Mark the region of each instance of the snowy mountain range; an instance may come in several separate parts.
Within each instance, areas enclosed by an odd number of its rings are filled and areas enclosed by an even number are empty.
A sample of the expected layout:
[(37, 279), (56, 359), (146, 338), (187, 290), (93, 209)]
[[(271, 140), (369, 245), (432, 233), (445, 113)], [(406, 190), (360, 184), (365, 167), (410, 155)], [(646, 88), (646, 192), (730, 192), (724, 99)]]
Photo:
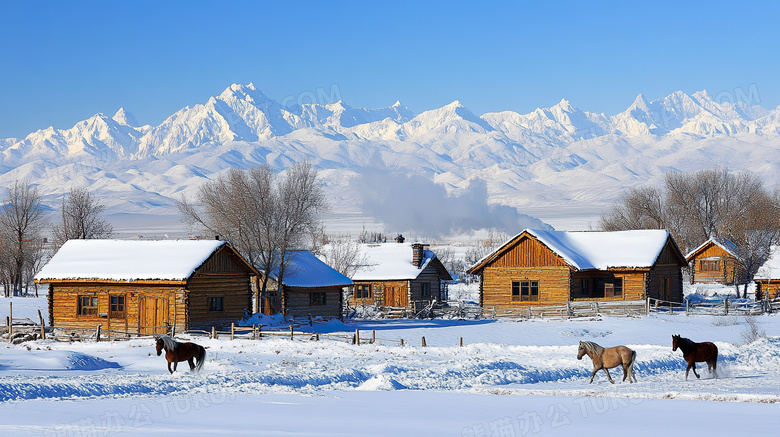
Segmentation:
[(490, 203), (512, 206), (544, 216), (543, 209), (586, 206), (596, 213), (617, 198), (625, 188), (657, 179), (670, 169), (689, 171), (720, 165), (736, 170), (748, 169), (764, 177), (769, 186), (780, 182), (780, 107), (772, 110), (743, 103), (718, 103), (704, 91), (688, 95), (679, 91), (649, 102), (641, 93), (625, 111), (612, 116), (582, 111), (565, 99), (551, 107), (524, 114), (508, 111), (475, 115), (457, 100), (443, 107), (415, 114), (399, 102), (387, 107), (373, 109), (352, 107), (343, 102), (285, 106), (267, 97), (252, 84), (234, 84), (204, 103), (181, 109), (156, 126), (140, 125), (129, 111), (120, 109), (112, 116), (99, 113), (67, 129), (46, 128), (21, 139), (0, 139), (0, 180), (5, 184), (16, 179), (32, 179), (54, 203), (73, 185), (87, 186), (106, 202), (111, 212), (174, 214), (174, 200), (194, 192), (203, 181), (232, 166), (248, 167), (262, 162), (280, 170), (305, 158), (319, 168), (337, 210), (359, 210), (361, 192), (349, 181), (374, 171), (413, 173), (446, 188), (453, 196), (467, 189), (472, 181), (484, 180)]

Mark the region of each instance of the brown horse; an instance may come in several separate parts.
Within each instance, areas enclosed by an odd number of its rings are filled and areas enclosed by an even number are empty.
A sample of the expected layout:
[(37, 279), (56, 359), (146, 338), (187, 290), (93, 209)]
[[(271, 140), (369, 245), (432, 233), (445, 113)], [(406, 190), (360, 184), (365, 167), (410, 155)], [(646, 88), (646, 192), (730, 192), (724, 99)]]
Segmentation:
[[(178, 362), (187, 361), (191, 371), (200, 371), (204, 364), (206, 352), (202, 346), (190, 342), (180, 343), (166, 335), (157, 336), (156, 345), (157, 356), (161, 355), (163, 350), (165, 350), (165, 356), (168, 362), (168, 369), (171, 374), (176, 371)], [(197, 366), (194, 362), (194, 359), (197, 359)], [(173, 363), (173, 371), (171, 368), (171, 363)]]
[(586, 342), (580, 341), (577, 358), (581, 360), (586, 353), (592, 360), (594, 367), (589, 383), (592, 383), (594, 377), (598, 370), (603, 369), (611, 383), (614, 383), (607, 369), (622, 365), (623, 371), (623, 382), (628, 378), (630, 383), (637, 382), (633, 372), (633, 367), (636, 357), (636, 352), (624, 346), (618, 346), (605, 348), (593, 342)]
[(696, 371), (695, 362), (707, 362), (709, 372), (713, 374), (717, 377), (716, 367), (717, 368), (718, 349), (716, 345), (710, 342), (696, 343), (687, 338), (683, 338), (679, 335), (672, 335), (672, 344), (674, 352), (679, 347), (683, 353), (683, 357), (687, 363), (686, 373), (685, 374), (686, 380), (691, 369), (693, 369), (694, 374), (698, 379), (700, 376)]

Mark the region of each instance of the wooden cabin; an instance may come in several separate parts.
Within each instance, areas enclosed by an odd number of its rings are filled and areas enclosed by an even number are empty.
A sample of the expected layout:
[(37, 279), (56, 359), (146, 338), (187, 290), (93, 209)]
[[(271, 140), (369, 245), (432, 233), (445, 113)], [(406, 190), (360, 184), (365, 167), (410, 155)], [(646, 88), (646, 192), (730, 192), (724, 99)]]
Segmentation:
[(711, 238), (685, 256), (689, 266), (690, 276), (690, 283), (715, 283), (727, 285), (732, 285), (738, 283), (740, 279), (742, 271), (737, 258), (737, 247), (730, 241), (724, 238)]
[(755, 291), (756, 300), (773, 299), (780, 297), (780, 246), (772, 246), (769, 259), (759, 268), (754, 278), (754, 282), (756, 286)]
[[(343, 303), (343, 290), (353, 284), (352, 280), (332, 268), (308, 251), (293, 251), (286, 255), (287, 262), (282, 283), (281, 301), (278, 308), (285, 316), (298, 317), (310, 316), (328, 318), (341, 318)], [(275, 269), (268, 281), (266, 297), (258, 296), (263, 303), (257, 307), (263, 308), (264, 313), (272, 315), (275, 311), (275, 300), (278, 295), (278, 285), (279, 269)]]
[(451, 281), (452, 277), (433, 252), (425, 248), (429, 245), (418, 243), (404, 243), (402, 237), (394, 243), (360, 244), (360, 256), (364, 261), (352, 278), (354, 284), (350, 299), (350, 306), (365, 305), (400, 308), (417, 311), (430, 304), (431, 300), (441, 300), (446, 299), (445, 281)]
[(165, 240), (161, 241), (127, 240), (68, 240), (35, 277), (36, 282), (49, 284), (49, 319), (54, 328), (66, 330), (96, 329), (99, 325), (104, 332), (109, 330), (143, 334), (160, 334), (170, 332), (174, 325), (177, 332), (223, 326), (240, 319), (251, 310), (252, 281), (259, 273), (225, 242), (216, 240)]
[(506, 310), (532, 306), (559, 305), (578, 300), (613, 301), (643, 299), (647, 296), (665, 301), (682, 302), (683, 297), (681, 267), (685, 266), (685, 259), (670, 234), (663, 230), (646, 230), (611, 232), (572, 232), (526, 229), (470, 268), (467, 273), (480, 275), (480, 301), (483, 308), (494, 308)]

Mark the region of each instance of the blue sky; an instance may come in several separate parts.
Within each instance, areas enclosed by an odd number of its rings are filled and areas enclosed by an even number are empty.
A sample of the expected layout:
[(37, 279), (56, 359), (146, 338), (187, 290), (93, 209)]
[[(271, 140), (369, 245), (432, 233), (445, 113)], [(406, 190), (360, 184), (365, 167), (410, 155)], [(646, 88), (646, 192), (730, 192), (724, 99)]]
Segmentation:
[(507, 109), (523, 113), (555, 104), (563, 97), (582, 109), (612, 115), (625, 109), (640, 91), (653, 100), (680, 89), (689, 93), (704, 89), (714, 95), (752, 88), (762, 107), (773, 108), (780, 104), (778, 73), (780, 65), (780, 8), (773, 2), (622, 2), (374, 2), (370, 1), (296, 2), (191, 1), (29, 2), (0, 0), (0, 138), (19, 137), (50, 125), (65, 129), (99, 111), (111, 115), (122, 105), (142, 123), (155, 124), (182, 107), (202, 103), (233, 83), (252, 83), (275, 100), (306, 99), (313, 95), (336, 96), (353, 106), (384, 107), (398, 100), (417, 113), (459, 100), (476, 114)]

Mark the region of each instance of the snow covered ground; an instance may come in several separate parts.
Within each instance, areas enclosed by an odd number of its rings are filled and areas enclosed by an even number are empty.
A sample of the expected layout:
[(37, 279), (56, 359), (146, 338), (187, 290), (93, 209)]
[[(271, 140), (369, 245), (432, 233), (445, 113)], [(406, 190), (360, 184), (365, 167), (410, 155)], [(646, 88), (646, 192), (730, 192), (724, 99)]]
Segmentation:
[[(165, 359), (155, 355), (152, 338), (118, 342), (61, 343), (43, 340), (15, 346), (0, 344), (0, 434), (5, 435), (46, 435), (57, 436), (194, 434), (213, 435), (227, 431), (256, 435), (368, 435), (373, 436), (432, 435), (492, 436), (569, 435), (614, 427), (630, 427), (634, 436), (684, 432), (702, 426), (709, 435), (775, 435), (780, 421), (780, 315), (755, 316), (767, 337), (745, 343), (749, 326), (744, 317), (661, 315), (639, 318), (606, 317), (600, 320), (465, 321), (413, 320), (315, 324), (315, 330), (324, 334), (319, 342), (301, 338), (265, 338), (261, 341), (191, 338), (209, 350), (203, 373), (167, 373)], [(578, 340), (590, 340), (605, 346), (624, 344), (637, 351), (636, 384), (609, 383), (602, 371), (591, 384), (586, 383), (592, 368), (590, 359), (576, 360)], [(720, 351), (717, 379), (697, 365), (702, 378), (685, 380), (681, 351), (671, 351), (671, 334), (680, 334), (695, 341), (714, 341)], [(7, 315), (9, 300), (14, 301), (14, 317), (37, 317), (37, 308), (46, 309), (45, 298), (0, 298), (0, 316)], [(376, 331), (377, 343), (354, 345), (346, 339), (359, 328), (364, 339)], [(616, 368), (611, 375), (619, 382), (622, 373)], [(424, 335), (428, 347), (420, 346)]]

